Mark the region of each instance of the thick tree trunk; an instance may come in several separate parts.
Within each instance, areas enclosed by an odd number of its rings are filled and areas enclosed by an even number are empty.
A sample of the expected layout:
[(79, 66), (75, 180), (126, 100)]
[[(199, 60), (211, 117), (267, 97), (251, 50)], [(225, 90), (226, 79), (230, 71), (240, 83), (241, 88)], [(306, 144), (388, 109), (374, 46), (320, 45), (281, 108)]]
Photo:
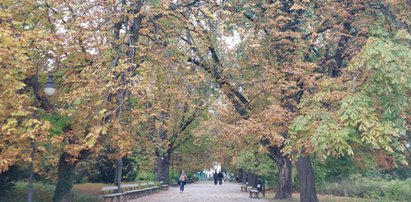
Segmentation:
[(314, 174), (310, 159), (308, 156), (303, 156), (298, 158), (297, 163), (297, 167), (298, 175), (300, 190), (300, 202), (317, 202), (319, 201), (316, 194), (315, 181)]
[(115, 174), (114, 185), (118, 187), (118, 192), (122, 191), (121, 190), (121, 182), (122, 176), (123, 162), (121, 157), (120, 159), (116, 160), (116, 167)]
[(170, 157), (168, 156), (164, 156), (162, 157), (158, 157), (157, 160), (157, 169), (156, 167), (157, 175), (157, 180), (159, 181), (163, 181), (163, 182), (168, 184), (169, 182), (169, 175)]
[(291, 199), (292, 197), (292, 164), (290, 160), (286, 157), (282, 157), (284, 158), (281, 158), (282, 164), (278, 165), (279, 169), (279, 177), (278, 186), (276, 194), (274, 198), (277, 199)]
[(242, 173), (242, 180), (241, 178), (242, 182), (242, 183), (247, 184), (248, 182), (248, 173), (244, 171)]
[(244, 175), (243, 169), (239, 169), (238, 180), (237, 181), (245, 184)]
[(292, 164), (288, 156), (284, 156), (281, 152), (281, 148), (280, 147), (276, 147), (270, 146), (269, 148), (270, 154), (270, 158), (272, 158), (278, 167), (279, 168), (278, 187), (276, 194), (274, 198), (277, 199), (291, 199), (292, 197)]
[(248, 183), (249, 181), (249, 186), (256, 187), (256, 175), (254, 173), (250, 172), (249, 171), (249, 176), (248, 181), (249, 179)]
[(56, 202), (67, 202), (71, 201), (70, 194), (74, 181), (76, 163), (70, 163), (67, 161), (70, 157), (70, 155), (66, 153), (62, 153), (59, 160), (58, 175), (57, 184), (54, 192), (53, 201)]

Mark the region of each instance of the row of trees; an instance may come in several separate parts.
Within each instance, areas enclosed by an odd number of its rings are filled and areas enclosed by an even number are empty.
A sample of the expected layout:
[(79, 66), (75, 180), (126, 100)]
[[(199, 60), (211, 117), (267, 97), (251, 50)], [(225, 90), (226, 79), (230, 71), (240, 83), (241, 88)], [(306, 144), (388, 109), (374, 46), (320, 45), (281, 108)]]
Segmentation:
[[(109, 158), (116, 160), (115, 185), (121, 186), (123, 158), (136, 154), (154, 158), (158, 180), (168, 181), (171, 158), (176, 149), (182, 152), (193, 151), (201, 156), (208, 151), (215, 152), (205, 158), (239, 166), (241, 153), (245, 151), (267, 156), (279, 167), (279, 183), (276, 198), (283, 199), (292, 198), (292, 165), (297, 166), (302, 201), (318, 201), (316, 193), (310, 155), (325, 159), (330, 156), (355, 156), (367, 151), (376, 151), (393, 160), (392, 164), (405, 163), (406, 142), (409, 138), (411, 81), (410, 20), (406, 12), (411, 9), (408, 0), (384, 1), (261, 1), (214, 0), (168, 1), (117, 0), (107, 1), (21, 1), (7, 0), (0, 4), (0, 24), (2, 31), (0, 38), (1, 89), (0, 112), (0, 173), (15, 165), (27, 165), (32, 159), (29, 151), (35, 147), (35, 171), (44, 174), (53, 169), (56, 175), (48, 176), (57, 182), (54, 200), (61, 201), (71, 191), (76, 165), (80, 162), (104, 151), (109, 153)], [(56, 97), (48, 98), (37, 90), (35, 66), (53, 72), (59, 89)], [(46, 74), (40, 73), (40, 81), (45, 81)], [(193, 157), (189, 162), (202, 162)], [(197, 145), (195, 150), (188, 145)]]

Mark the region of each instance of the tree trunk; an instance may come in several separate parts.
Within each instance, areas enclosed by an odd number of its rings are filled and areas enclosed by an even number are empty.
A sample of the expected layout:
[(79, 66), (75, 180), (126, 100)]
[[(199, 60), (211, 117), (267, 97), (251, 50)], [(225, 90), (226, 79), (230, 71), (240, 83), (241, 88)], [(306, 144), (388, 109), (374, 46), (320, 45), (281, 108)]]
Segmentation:
[(284, 156), (281, 152), (281, 148), (280, 147), (276, 147), (270, 146), (269, 149), (270, 153), (269, 157), (274, 160), (279, 169), (279, 175), (278, 188), (276, 194), (274, 198), (277, 199), (291, 199), (292, 197), (292, 164), (288, 156)]
[(122, 176), (123, 162), (121, 157), (120, 159), (116, 160), (116, 167), (115, 174), (114, 185), (118, 187), (118, 192), (121, 192), (121, 182)]
[(163, 182), (168, 184), (169, 182), (169, 175), (170, 157), (168, 156), (157, 157), (157, 169), (156, 167), (157, 175), (157, 180), (159, 181), (163, 181)]
[(279, 177), (278, 186), (276, 194), (274, 198), (277, 199), (291, 199), (292, 197), (292, 164), (289, 158), (287, 157), (283, 157), (281, 158), (282, 164), (278, 165), (279, 169)]
[(57, 184), (54, 192), (53, 201), (56, 202), (67, 202), (71, 201), (70, 194), (74, 182), (75, 170), (75, 169), (77, 162), (72, 164), (67, 161), (70, 157), (70, 155), (69, 154), (64, 152), (60, 157), (59, 161), (58, 174)]
[(308, 156), (303, 156), (298, 158), (297, 163), (297, 167), (298, 175), (300, 190), (300, 202), (317, 202), (319, 201), (316, 194), (315, 181), (313, 170), (310, 159)]
[(251, 171), (249, 172), (248, 173), (248, 185), (254, 187), (255, 187), (255, 176)]
[(244, 176), (243, 170), (241, 169), (239, 169), (239, 171), (238, 178), (236, 179), (238, 179), (237, 182), (240, 182), (245, 184), (245, 181), (243, 176)]

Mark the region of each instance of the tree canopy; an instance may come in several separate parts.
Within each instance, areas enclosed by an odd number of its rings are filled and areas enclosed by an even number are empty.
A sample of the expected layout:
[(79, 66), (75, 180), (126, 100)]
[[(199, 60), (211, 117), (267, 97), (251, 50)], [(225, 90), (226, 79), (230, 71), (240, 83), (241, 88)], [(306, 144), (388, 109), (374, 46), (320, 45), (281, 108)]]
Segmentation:
[[(5, 0), (0, 5), (0, 165), (0, 174), (15, 165), (28, 166), (31, 161), (30, 151), (35, 152), (34, 171), (58, 182), (54, 201), (60, 201), (70, 191), (76, 165), (81, 161), (94, 157), (103, 150), (110, 154), (105, 157), (116, 161), (116, 185), (121, 182), (122, 159), (135, 155), (147, 156), (155, 162), (158, 178), (169, 176), (169, 168), (174, 151), (197, 164), (188, 167), (193, 171), (204, 165), (202, 161), (218, 161), (233, 167), (246, 169), (266, 175), (273, 163), (277, 166), (284, 190), (276, 198), (290, 198), (291, 192), (291, 182), (292, 163), (298, 166), (301, 187), (313, 175), (310, 158), (363, 158), (366, 150), (393, 159), (392, 166), (406, 165), (410, 134), (411, 70), (411, 20), (409, 16), (411, 5), (408, 0), (314, 1), (303, 0), (255, 1), (223, 0), (204, 1), (198, 0), (167, 1), (117, 0), (103, 1), (69, 0), (61, 1)], [(48, 98), (40, 89), (49, 74), (53, 75), (58, 88), (57, 94)], [(309, 196), (302, 193), (301, 200), (317, 201), (315, 188)]]

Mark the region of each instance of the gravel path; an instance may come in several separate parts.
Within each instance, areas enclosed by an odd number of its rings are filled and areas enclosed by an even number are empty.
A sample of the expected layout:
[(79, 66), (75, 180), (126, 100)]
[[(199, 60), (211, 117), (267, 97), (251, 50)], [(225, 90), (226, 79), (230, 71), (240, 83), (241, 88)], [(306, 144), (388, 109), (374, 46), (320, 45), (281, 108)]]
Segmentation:
[(151, 194), (128, 202), (207, 202), (211, 201), (234, 202), (248, 202), (252, 201), (257, 202), (269, 202), (264, 199), (249, 199), (249, 192), (240, 192), (240, 184), (233, 183), (227, 182), (220, 185), (215, 185), (210, 181), (206, 181), (204, 182), (199, 182), (192, 184), (186, 184), (184, 193), (180, 193), (178, 187), (170, 187), (168, 191), (164, 191), (157, 193)]

